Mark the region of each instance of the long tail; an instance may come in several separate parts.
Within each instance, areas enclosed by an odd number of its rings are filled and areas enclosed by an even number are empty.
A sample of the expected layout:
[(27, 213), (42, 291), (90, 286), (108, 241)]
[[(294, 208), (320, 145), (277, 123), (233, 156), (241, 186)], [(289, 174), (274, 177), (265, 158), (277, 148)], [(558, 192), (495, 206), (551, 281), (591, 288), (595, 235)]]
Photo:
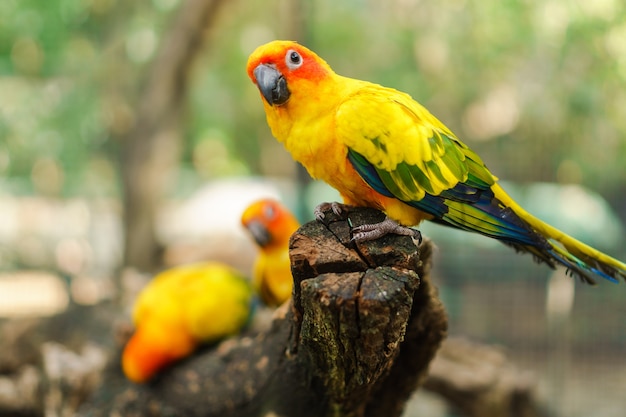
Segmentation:
[(507, 206), (521, 219), (528, 224), (531, 228), (545, 239), (545, 245), (532, 245), (520, 244), (510, 241), (506, 243), (519, 250), (531, 253), (554, 268), (555, 261), (565, 266), (572, 275), (577, 276), (586, 283), (595, 284), (595, 278), (601, 277), (613, 282), (619, 282), (619, 278), (626, 280), (626, 264), (619, 261), (577, 240), (540, 220), (527, 212), (505, 193), (497, 183), (491, 187), (496, 197)]

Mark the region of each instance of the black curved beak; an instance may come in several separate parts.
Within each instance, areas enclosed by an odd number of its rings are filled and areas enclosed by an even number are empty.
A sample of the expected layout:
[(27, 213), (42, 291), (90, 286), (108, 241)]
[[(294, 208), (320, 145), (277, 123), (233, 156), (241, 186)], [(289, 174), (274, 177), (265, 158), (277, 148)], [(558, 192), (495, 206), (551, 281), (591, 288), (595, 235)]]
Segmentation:
[(246, 227), (249, 231), (256, 242), (260, 247), (264, 247), (270, 243), (272, 237), (267, 228), (258, 221), (253, 220), (246, 224)]
[(270, 105), (282, 105), (290, 98), (290, 92), (287, 86), (287, 83), (284, 77), (274, 66), (267, 64), (260, 64), (254, 69), (253, 74), (256, 80), (258, 88), (265, 99)]

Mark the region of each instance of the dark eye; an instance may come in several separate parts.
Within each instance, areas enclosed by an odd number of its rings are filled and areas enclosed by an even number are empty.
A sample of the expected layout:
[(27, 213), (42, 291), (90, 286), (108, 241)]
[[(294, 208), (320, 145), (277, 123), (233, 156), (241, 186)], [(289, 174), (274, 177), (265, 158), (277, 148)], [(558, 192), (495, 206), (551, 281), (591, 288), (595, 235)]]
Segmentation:
[(303, 61), (301, 56), (297, 51), (293, 50), (288, 50), (285, 58), (286, 60), (286, 64), (291, 70), (299, 68), (302, 65)]
[(271, 220), (272, 220), (275, 215), (275, 211), (273, 206), (271, 205), (266, 205), (264, 208), (264, 215), (266, 219)]

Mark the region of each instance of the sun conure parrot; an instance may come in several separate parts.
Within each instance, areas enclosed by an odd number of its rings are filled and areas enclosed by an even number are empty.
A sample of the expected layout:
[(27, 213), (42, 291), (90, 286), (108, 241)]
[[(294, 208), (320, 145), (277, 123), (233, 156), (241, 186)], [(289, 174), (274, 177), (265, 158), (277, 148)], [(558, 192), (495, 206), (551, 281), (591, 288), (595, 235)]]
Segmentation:
[(254, 266), (254, 274), (253, 285), (262, 301), (267, 305), (272, 307), (280, 305), (291, 297), (293, 281), (291, 273), (289, 254), (289, 239), (299, 226), (299, 222), (289, 210), (277, 201), (270, 199), (261, 199), (251, 204), (244, 212), (241, 219), (242, 224), (252, 235), (260, 250)]
[[(324, 60), (303, 46), (291, 41), (274, 41), (256, 48), (247, 61), (247, 74), (260, 91), (268, 123), (274, 136), (285, 146), (295, 160), (303, 164), (313, 178), (322, 179), (340, 192), (345, 204), (371, 207), (384, 211), (388, 217), (382, 223), (355, 228), (353, 236), (356, 241), (370, 240), (391, 232), (417, 236), (417, 232), (406, 226), (417, 226), (424, 219), (495, 238), (521, 251), (528, 252), (552, 267), (559, 263), (586, 282), (593, 283), (596, 276), (615, 281), (620, 277), (626, 279), (626, 265), (580, 242), (529, 214), (507, 195), (482, 160), (426, 109), (405, 93), (368, 82), (337, 75)], [(341, 211), (340, 203), (323, 204), (315, 212), (319, 220), (323, 217), (322, 207), (329, 205), (336, 213)]]
[(231, 335), (238, 333), (247, 322), (251, 312), (252, 290), (247, 279), (233, 268), (218, 262), (204, 262), (173, 268), (165, 271), (154, 277), (139, 294), (133, 307), (133, 321), (136, 329), (122, 352), (122, 368), (128, 379), (139, 383), (147, 381), (163, 368), (193, 352), (199, 344), (214, 342)]

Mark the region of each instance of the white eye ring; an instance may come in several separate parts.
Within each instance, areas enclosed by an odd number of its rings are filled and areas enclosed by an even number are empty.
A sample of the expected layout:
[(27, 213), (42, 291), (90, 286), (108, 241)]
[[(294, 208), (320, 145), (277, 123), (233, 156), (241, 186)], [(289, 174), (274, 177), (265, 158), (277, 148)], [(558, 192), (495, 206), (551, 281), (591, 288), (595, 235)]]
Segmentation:
[(300, 54), (296, 51), (292, 49), (288, 50), (285, 56), (285, 61), (288, 68), (292, 70), (299, 68), (303, 63), (303, 60)]

